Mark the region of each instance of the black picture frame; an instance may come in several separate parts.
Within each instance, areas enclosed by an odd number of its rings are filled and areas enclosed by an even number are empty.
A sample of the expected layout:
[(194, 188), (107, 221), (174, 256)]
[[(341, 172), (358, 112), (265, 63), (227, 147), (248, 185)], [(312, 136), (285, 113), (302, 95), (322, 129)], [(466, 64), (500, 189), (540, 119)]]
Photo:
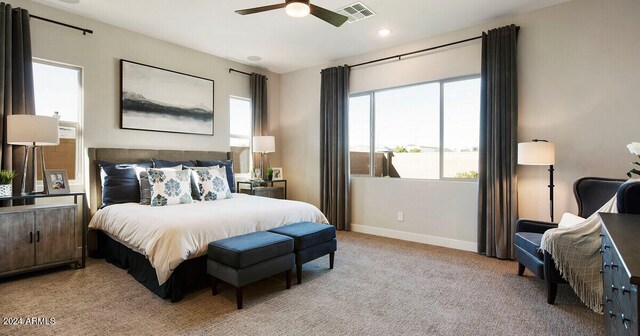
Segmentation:
[[(214, 108), (215, 80), (192, 75), (132, 61), (120, 59), (120, 128), (131, 130), (212, 136), (214, 135)], [(186, 99), (181, 102), (177, 101), (167, 101), (173, 98), (162, 98), (169, 95), (176, 99), (176, 92), (184, 91), (191, 101), (201, 99), (199, 105), (191, 105), (185, 104)], [(174, 129), (166, 126), (171, 122)], [(152, 99), (144, 95), (152, 94)], [(183, 81), (174, 83), (170, 80)], [(144, 92), (137, 92), (133, 90), (138, 90)], [(196, 94), (202, 92), (201, 96)]]

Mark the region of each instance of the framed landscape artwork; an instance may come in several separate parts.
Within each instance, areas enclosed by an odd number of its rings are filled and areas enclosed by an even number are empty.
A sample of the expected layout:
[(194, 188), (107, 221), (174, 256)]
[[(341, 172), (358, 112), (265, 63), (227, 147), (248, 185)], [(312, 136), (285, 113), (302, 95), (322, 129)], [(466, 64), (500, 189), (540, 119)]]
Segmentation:
[(125, 60), (121, 60), (121, 128), (126, 129), (179, 133), (213, 135), (213, 125), (214, 81), (209, 79), (189, 75)]

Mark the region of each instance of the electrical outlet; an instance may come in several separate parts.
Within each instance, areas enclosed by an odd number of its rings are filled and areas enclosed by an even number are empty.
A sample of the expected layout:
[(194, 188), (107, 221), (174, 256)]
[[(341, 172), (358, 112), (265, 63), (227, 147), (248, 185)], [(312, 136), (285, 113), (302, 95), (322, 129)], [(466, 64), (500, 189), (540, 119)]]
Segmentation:
[(404, 213), (402, 211), (398, 211), (397, 214), (397, 221), (401, 222), (404, 221)]

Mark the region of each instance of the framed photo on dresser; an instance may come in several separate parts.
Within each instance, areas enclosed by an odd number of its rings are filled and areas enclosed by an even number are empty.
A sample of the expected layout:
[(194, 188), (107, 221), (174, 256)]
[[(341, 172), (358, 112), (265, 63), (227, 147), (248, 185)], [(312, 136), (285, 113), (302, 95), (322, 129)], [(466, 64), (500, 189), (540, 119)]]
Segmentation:
[(214, 84), (213, 80), (125, 60), (121, 60), (121, 128), (125, 129), (208, 135), (213, 135), (214, 125)]
[(45, 179), (44, 190), (46, 194), (66, 194), (70, 192), (68, 176), (66, 170), (45, 170)]

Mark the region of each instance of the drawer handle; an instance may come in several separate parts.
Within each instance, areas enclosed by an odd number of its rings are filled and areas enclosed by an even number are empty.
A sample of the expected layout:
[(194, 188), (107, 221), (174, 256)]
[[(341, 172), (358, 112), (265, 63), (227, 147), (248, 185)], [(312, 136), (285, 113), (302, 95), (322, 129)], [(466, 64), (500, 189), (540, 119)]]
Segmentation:
[(629, 328), (627, 322), (630, 322), (630, 319), (627, 318), (626, 319), (624, 314), (622, 314), (620, 315), (621, 321), (622, 323), (626, 330), (627, 329)]
[(599, 251), (600, 254), (604, 254), (604, 250), (601, 248)]
[(604, 237), (607, 235), (601, 234), (599, 234), (599, 237)]
[(604, 249), (608, 249), (611, 247), (608, 245), (604, 244), (603, 247)]
[(620, 290), (618, 288), (613, 285), (611, 285), (611, 290), (614, 292)]
[(630, 290), (625, 288), (625, 286), (623, 286), (621, 287), (623, 296), (625, 293), (631, 293), (631, 292)]
[(32, 244), (33, 242), (33, 232), (30, 232), (30, 239), (29, 243)]
[(606, 303), (613, 302), (612, 300), (607, 297), (605, 297), (605, 301), (608, 302)]
[(614, 268), (618, 268), (618, 265), (614, 264), (613, 260), (611, 263), (611, 268), (613, 269)]
[(611, 266), (609, 265), (605, 262), (604, 264), (603, 262), (603, 266), (605, 269)]
[(38, 231), (40, 230), (36, 231), (36, 242), (40, 242), (40, 231)]
[(612, 317), (612, 319), (616, 317), (616, 313), (615, 315), (612, 311), (609, 311), (609, 315), (611, 319)]

